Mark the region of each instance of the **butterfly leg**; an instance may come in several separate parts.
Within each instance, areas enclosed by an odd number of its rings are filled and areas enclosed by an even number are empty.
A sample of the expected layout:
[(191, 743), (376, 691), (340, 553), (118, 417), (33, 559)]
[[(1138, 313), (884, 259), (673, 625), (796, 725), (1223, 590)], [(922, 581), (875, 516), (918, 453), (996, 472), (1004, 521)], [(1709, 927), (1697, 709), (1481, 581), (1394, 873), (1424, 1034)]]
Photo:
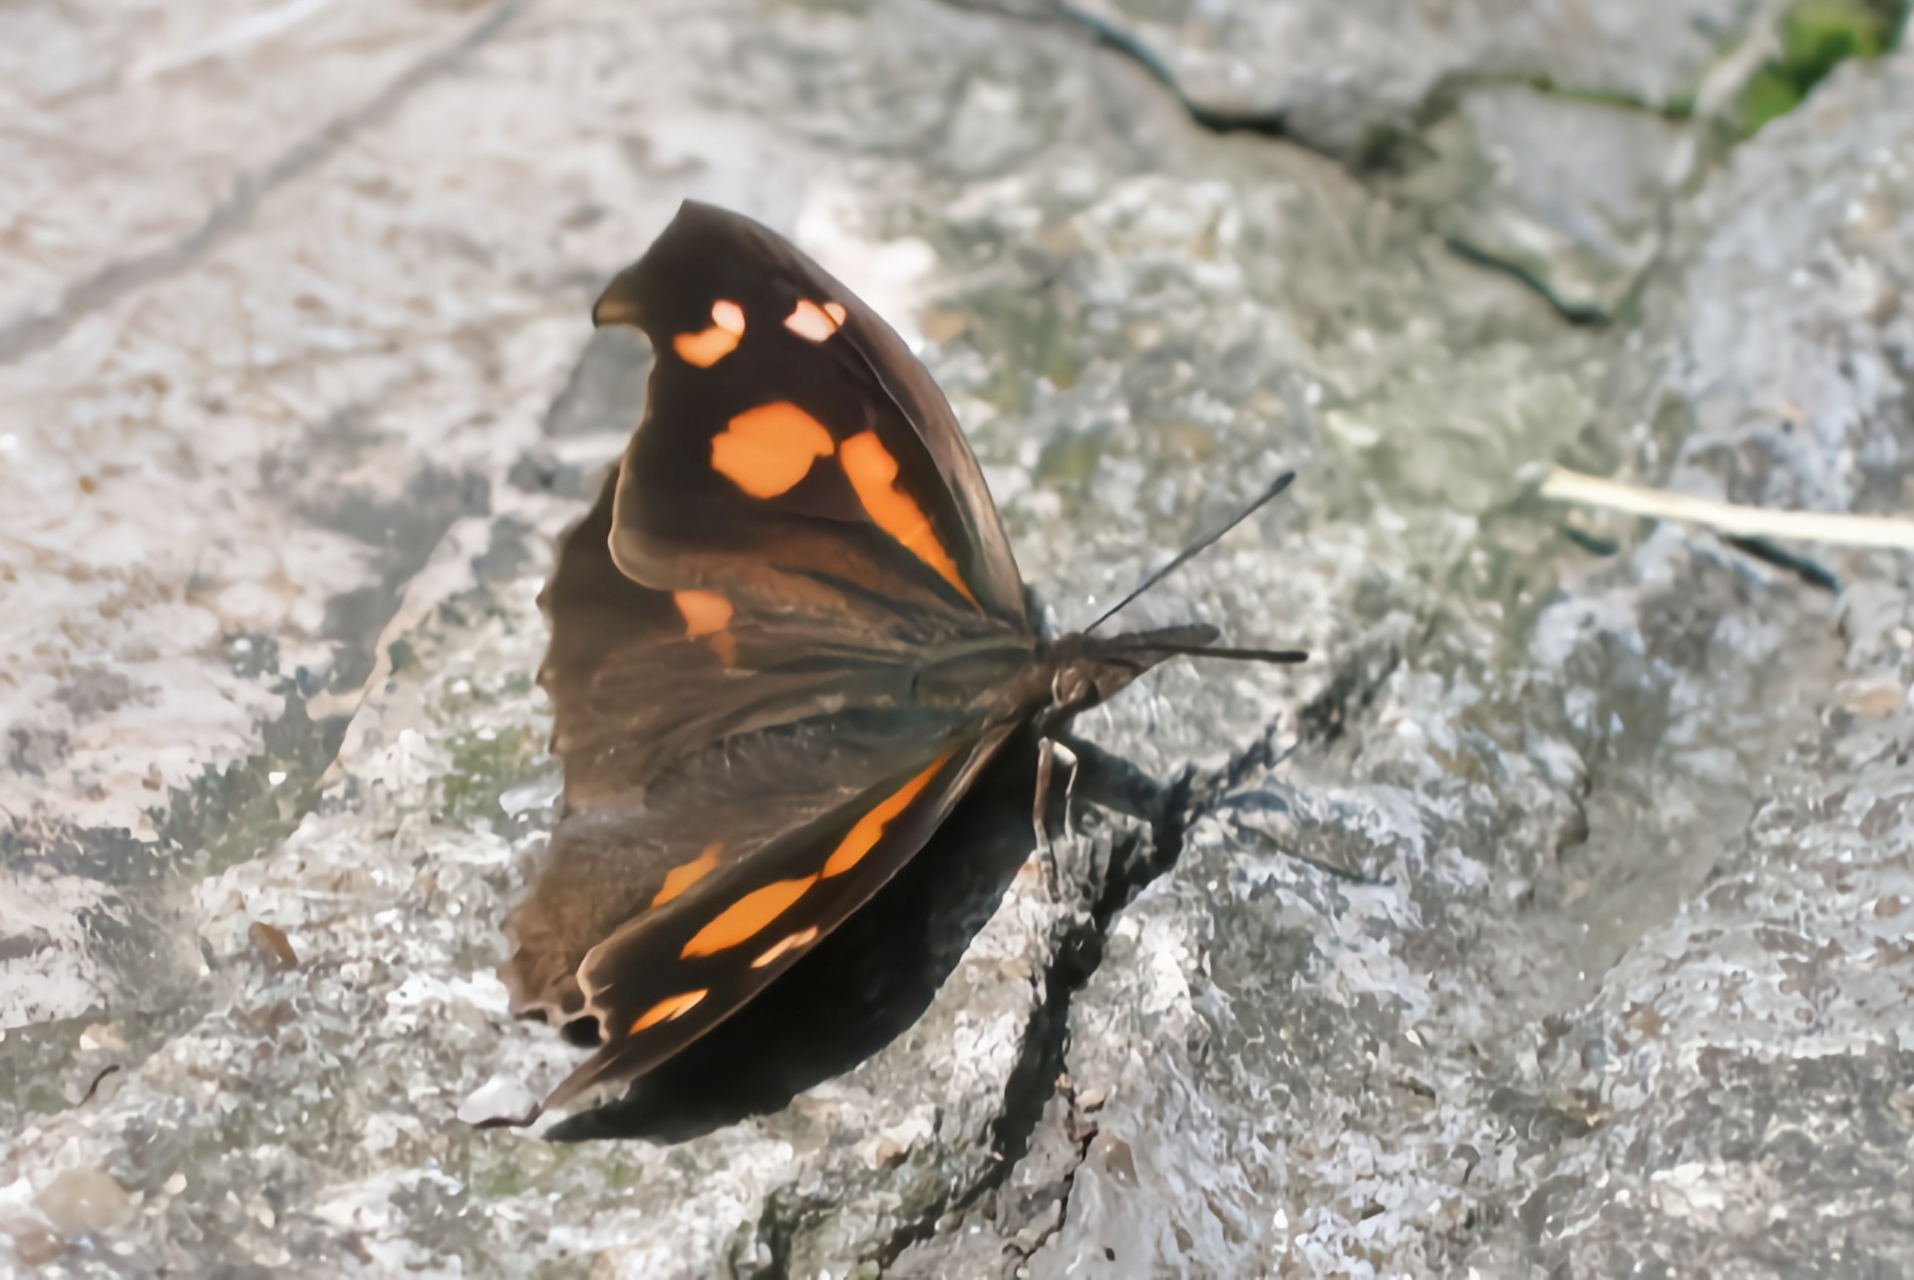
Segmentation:
[(1065, 784), (1064, 797), (1063, 831), (1066, 838), (1073, 834), (1072, 805), (1079, 774), (1079, 759), (1076, 753), (1059, 740), (1046, 740), (1049, 744), (1056, 761), (1068, 770), (1068, 778)]
[(1062, 875), (1047, 823), (1047, 810), (1056, 768), (1060, 764), (1069, 771), (1064, 788), (1064, 834), (1067, 839), (1072, 833), (1071, 808), (1079, 772), (1079, 759), (1076, 753), (1055, 738), (1043, 737), (1038, 743), (1038, 765), (1033, 814), (1037, 849), (1043, 860), (1046, 884), (1054, 898), (1061, 893)]
[(1036, 781), (1033, 805), (1032, 819), (1037, 851), (1047, 854), (1050, 847), (1046, 812), (1050, 793), (1055, 761), (1055, 744), (1051, 738), (1039, 738)]
[(1038, 760), (1032, 819), (1035, 833), (1036, 849), (1041, 861), (1047, 890), (1054, 899), (1060, 891), (1060, 879), (1047, 824), (1047, 810), (1056, 758), (1057, 744), (1049, 737), (1040, 737), (1038, 743)]

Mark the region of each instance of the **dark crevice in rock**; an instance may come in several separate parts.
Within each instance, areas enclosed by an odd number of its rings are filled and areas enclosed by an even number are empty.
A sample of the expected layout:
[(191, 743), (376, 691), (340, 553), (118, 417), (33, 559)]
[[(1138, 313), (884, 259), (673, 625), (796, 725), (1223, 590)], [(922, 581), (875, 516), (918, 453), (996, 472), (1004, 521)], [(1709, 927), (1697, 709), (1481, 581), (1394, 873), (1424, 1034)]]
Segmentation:
[[(1033, 1133), (1062, 1076), (1068, 1044), (1069, 1016), (1073, 998), (1095, 973), (1103, 958), (1105, 938), (1117, 912), (1151, 882), (1175, 864), (1182, 851), (1188, 798), (1188, 772), (1162, 791), (1147, 837), (1141, 832), (1112, 843), (1100, 877), (1088, 886), (1092, 891), (1087, 912), (1069, 922), (1044, 976), (1045, 993), (1024, 1039), (1024, 1057), (1009, 1080), (1004, 1107), (993, 1134), (993, 1151), (1005, 1174), (1027, 1153)], [(1080, 763), (1093, 758), (1080, 754)]]
[(1069, 1220), (1069, 1208), (1079, 1170), (1088, 1159), (1092, 1144), (1098, 1135), (1099, 1127), (1095, 1120), (1085, 1118), (1073, 1085), (1067, 1083), (1056, 1095), (1054, 1100), (1064, 1111), (1055, 1121), (1068, 1145), (1068, 1156), (1052, 1182), (1042, 1189), (1048, 1199), (1045, 1209), (1050, 1221), (1039, 1229), (1027, 1243), (1014, 1238), (1005, 1245), (1005, 1253), (1021, 1262), (1026, 1262), (1047, 1246)]
[[(1045, 976), (1047, 995), (1024, 1041), (1025, 1056), (1011, 1080), (993, 1146), (998, 1172), (972, 1189), (954, 1208), (967, 1210), (1004, 1185), (1031, 1149), (1042, 1124), (1063, 1125), (1071, 1150), (1061, 1168), (1053, 1170), (1040, 1190), (1055, 1198), (1054, 1218), (1027, 1243), (1010, 1240), (1005, 1252), (1020, 1262), (1035, 1256), (1066, 1224), (1076, 1173), (1087, 1159), (1098, 1128), (1080, 1118), (1066, 1070), (1071, 1002), (1101, 965), (1105, 942), (1119, 912), (1181, 859), (1190, 824), (1254, 772), (1277, 765), (1287, 753), (1278, 749), (1281, 725), (1273, 725), (1262, 737), (1207, 779), (1188, 767), (1168, 784), (1156, 783), (1134, 765), (1079, 739), (1063, 738), (1079, 758), (1079, 793), (1098, 803), (1143, 820), (1149, 833), (1115, 846), (1091, 897), (1088, 912), (1070, 929)], [(1306, 736), (1329, 742), (1338, 736), (1352, 709), (1366, 708), (1401, 660), (1397, 647), (1389, 646), (1358, 657), (1305, 712)], [(936, 1226), (931, 1218), (903, 1244), (929, 1239)], [(1062, 1117), (1047, 1114), (1061, 1102), (1070, 1108)], [(898, 1256), (893, 1252), (882, 1259), (886, 1266)]]
[(1523, 284), (1541, 297), (1565, 319), (1576, 325), (1601, 326), (1613, 319), (1610, 308), (1590, 303), (1581, 303), (1564, 297), (1526, 265), (1487, 251), (1456, 235), (1443, 236), (1443, 244), (1455, 255), (1478, 266), (1503, 273)]
[[(1638, 112), (1672, 122), (1681, 122), (1693, 119), (1695, 103), (1692, 97), (1682, 97), (1658, 104), (1622, 92), (1580, 88), (1558, 84), (1546, 76), (1510, 77), (1502, 82), (1523, 84), (1539, 93), (1569, 101), (1590, 103), (1627, 111)], [(1490, 83), (1495, 78), (1486, 78)]]
[[(1101, 964), (1105, 937), (1118, 911), (1149, 883), (1174, 865), (1181, 853), (1189, 815), (1191, 771), (1186, 770), (1167, 785), (1158, 782), (1129, 762), (1082, 740), (1065, 736), (1062, 740), (1078, 756), (1076, 793), (1080, 800), (1135, 818), (1143, 825), (1110, 838), (1107, 857), (1094, 861), (1081, 882), (1086, 907), (1063, 924), (1042, 979), (1044, 991), (1021, 1040), (1022, 1052), (1007, 1081), (1001, 1111), (992, 1127), (989, 1171), (969, 1187), (933, 1203), (894, 1233), (873, 1259), (887, 1269), (910, 1247), (931, 1239), (946, 1216), (972, 1211), (999, 1190), (1029, 1152), (1064, 1077), (1072, 1000)], [(1062, 851), (1092, 849), (1098, 841), (1087, 837), (1069, 842)]]
[(1559, 83), (1546, 74), (1503, 73), (1471, 70), (1449, 74), (1440, 79), (1425, 98), (1417, 117), (1417, 126), (1424, 126), (1453, 111), (1467, 95), (1478, 90), (1517, 86), (1563, 101), (1586, 103), (1644, 115), (1671, 122), (1684, 122), (1694, 118), (1695, 103), (1692, 97), (1680, 97), (1660, 104), (1620, 91), (1576, 87)]
[[(947, 1217), (973, 1210), (1002, 1187), (1028, 1151), (1049, 1106), (1058, 1098), (1066, 1050), (1071, 996), (1087, 981), (1100, 958), (1102, 936), (1116, 907), (1079, 916), (1066, 925), (1052, 964), (1042, 978), (1046, 991), (1022, 1037), (1022, 1053), (1007, 1081), (1002, 1109), (992, 1129), (987, 1170), (980, 1179), (919, 1202), (868, 1258), (885, 1272), (913, 1246), (931, 1240)], [(738, 1274), (748, 1274), (755, 1280), (791, 1280), (797, 1240), (811, 1224), (823, 1222), (835, 1212), (835, 1203), (786, 1188), (772, 1194), (748, 1238), (755, 1242), (755, 1259), (748, 1264), (733, 1262)], [(1173, 863), (1176, 850), (1163, 850), (1160, 838), (1145, 842), (1140, 836), (1113, 847), (1109, 866), (1125, 868)], [(1022, 1256), (1033, 1254), (1064, 1221), (1070, 1179), (1095, 1134), (1094, 1125), (1082, 1138), (1065, 1178), (1055, 1222)], [(1098, 903), (1125, 901), (1134, 887), (1128, 874), (1117, 872), (1106, 877)], [(1152, 845), (1149, 855), (1132, 857), (1137, 846)]]
[[(1092, 909), (1066, 923), (1043, 978), (1044, 993), (1021, 1040), (1022, 1053), (1007, 1079), (1002, 1108), (992, 1128), (989, 1172), (955, 1196), (933, 1202), (915, 1220), (899, 1227), (874, 1258), (887, 1269), (911, 1246), (930, 1239), (946, 1215), (966, 1212), (1000, 1189), (1030, 1149), (1046, 1108), (1057, 1095), (1068, 1047), (1069, 1014), (1073, 996), (1087, 982), (1101, 960), (1104, 934), (1117, 908), (1160, 871), (1173, 863), (1180, 847), (1181, 823), (1175, 822), (1177, 846), (1165, 849), (1161, 830), (1149, 841), (1139, 836), (1114, 843)], [(1138, 878), (1139, 869), (1156, 868)]]
[[(1405, 153), (1421, 145), (1418, 131), (1453, 109), (1453, 96), (1459, 92), (1453, 84), (1439, 84), (1418, 111), (1411, 113), (1416, 122), (1411, 130), (1379, 128), (1352, 154), (1341, 154), (1313, 144), (1310, 140), (1289, 130), (1282, 113), (1231, 113), (1207, 108), (1189, 98), (1162, 60), (1137, 37), (1087, 15), (1071, 11), (1068, 18), (1092, 32), (1099, 42), (1133, 60), (1173, 96), (1194, 123), (1215, 134), (1248, 133), (1285, 141), (1335, 162), (1359, 180), (1383, 176), (1402, 167)], [(1609, 309), (1568, 299), (1524, 265), (1486, 251), (1455, 235), (1442, 236), (1441, 243), (1463, 261), (1507, 274), (1536, 293), (1570, 323), (1581, 325), (1605, 324), (1611, 317)], [(1366, 183), (1377, 197), (1400, 207), (1400, 201)]]
[[(1043, 1186), (1055, 1199), (1055, 1217), (1030, 1243), (1005, 1246), (1019, 1260), (1033, 1256), (1065, 1223), (1076, 1171), (1088, 1157), (1097, 1126), (1080, 1122), (1065, 1071), (1072, 1001), (1101, 965), (1105, 940), (1119, 912), (1153, 881), (1173, 868), (1181, 857), (1189, 825), (1239, 778), (1278, 762), (1276, 726), (1211, 779), (1200, 782), (1196, 770), (1187, 768), (1167, 784), (1155, 781), (1136, 766), (1085, 741), (1065, 736), (1063, 742), (1078, 755), (1078, 793), (1089, 801), (1139, 819), (1148, 830), (1112, 845), (1109, 857), (1091, 884), (1087, 911), (1069, 925), (1045, 976), (1046, 994), (1024, 1038), (1024, 1056), (1012, 1074), (992, 1142), (995, 1171), (953, 1202), (898, 1233), (879, 1260), (888, 1267), (908, 1246), (929, 1239), (947, 1212), (966, 1212), (1003, 1187), (1030, 1151), (1050, 1108), (1066, 1100), (1071, 1113), (1054, 1123), (1067, 1125), (1072, 1154)], [(1317, 701), (1366, 706), (1400, 657), (1392, 647), (1360, 673), (1343, 681)]]
[[(1565, 100), (1596, 103), (1672, 121), (1692, 119), (1693, 103), (1682, 99), (1659, 106), (1624, 94), (1559, 87), (1546, 76), (1468, 72), (1443, 77), (1406, 113), (1402, 126), (1378, 125), (1352, 149), (1330, 149), (1291, 129), (1283, 112), (1230, 112), (1207, 107), (1191, 98), (1164, 60), (1139, 37), (1092, 14), (1052, 2), (1019, 6), (1012, 0), (944, 0), (953, 7), (1020, 21), (1073, 26), (1146, 72), (1197, 126), (1218, 135), (1244, 133), (1286, 142), (1336, 163), (1385, 203), (1404, 210), (1424, 207), (1387, 190), (1382, 182), (1437, 158), (1423, 136), (1456, 109), (1470, 91), (1517, 84)], [(1658, 263), (1650, 262), (1615, 305), (1604, 306), (1567, 297), (1528, 265), (1451, 233), (1437, 237), (1452, 254), (1473, 265), (1505, 274), (1533, 291), (1573, 325), (1600, 326), (1631, 310), (1643, 285)]]
[(1284, 140), (1337, 161), (1343, 159), (1288, 133), (1281, 113), (1240, 113), (1216, 111), (1192, 100), (1179, 86), (1172, 71), (1147, 44), (1130, 33), (1091, 14), (1039, 0), (1028, 7), (1019, 7), (1014, 0), (943, 0), (952, 7), (1025, 22), (1074, 27), (1088, 33), (1095, 41), (1126, 57), (1149, 74), (1201, 128), (1217, 133), (1251, 133)]
[[(1049, 1108), (1062, 1103), (1068, 1111), (1057, 1123), (1067, 1126), (1072, 1152), (1062, 1171), (1047, 1184), (1055, 1197), (1054, 1218), (1029, 1245), (1007, 1244), (1007, 1251), (1024, 1260), (1034, 1256), (1066, 1224), (1076, 1173), (1086, 1159), (1097, 1132), (1095, 1123), (1078, 1124), (1074, 1094), (1066, 1073), (1071, 1006), (1077, 992), (1086, 986), (1101, 964), (1108, 933), (1118, 913), (1148, 885), (1175, 866), (1182, 853), (1189, 823), (1198, 807), (1191, 796), (1195, 770), (1186, 768), (1167, 786), (1157, 786), (1148, 835), (1115, 845), (1086, 919), (1080, 919), (1068, 933), (1045, 976), (1046, 996), (1024, 1041), (1025, 1056), (1010, 1081), (992, 1149), (998, 1161), (997, 1174), (966, 1198), (963, 1209), (1001, 1187), (1030, 1151)], [(1128, 762), (1080, 742), (1071, 746), (1079, 755), (1079, 767), (1096, 770), (1123, 786), (1122, 794), (1136, 797), (1135, 782), (1148, 777)]]
[(526, 7), (525, 0), (500, 0), (485, 17), (455, 40), (417, 60), (368, 101), (334, 118), (257, 172), (239, 174), (231, 194), (211, 210), (198, 227), (174, 245), (132, 258), (113, 262), (66, 289), (51, 310), (17, 317), (0, 325), (0, 362), (13, 361), (55, 343), (80, 320), (128, 293), (188, 267), (249, 225), (266, 197), (327, 158), (356, 133), (386, 117), (422, 86), (448, 70), (462, 57), (487, 43)]
[(1765, 537), (1724, 537), (1725, 542), (1748, 556), (1792, 574), (1808, 585), (1838, 595), (1842, 589), (1841, 580), (1835, 572), (1814, 558), (1785, 548)]
[(1206, 107), (1192, 100), (1177, 83), (1173, 72), (1148, 45), (1130, 33), (1081, 11), (1069, 10), (1065, 15), (1068, 20), (1088, 31), (1102, 44), (1132, 60), (1173, 96), (1193, 121), (1206, 130), (1219, 134), (1246, 133), (1281, 139), (1336, 160), (1342, 159), (1288, 132), (1283, 113), (1227, 112)]

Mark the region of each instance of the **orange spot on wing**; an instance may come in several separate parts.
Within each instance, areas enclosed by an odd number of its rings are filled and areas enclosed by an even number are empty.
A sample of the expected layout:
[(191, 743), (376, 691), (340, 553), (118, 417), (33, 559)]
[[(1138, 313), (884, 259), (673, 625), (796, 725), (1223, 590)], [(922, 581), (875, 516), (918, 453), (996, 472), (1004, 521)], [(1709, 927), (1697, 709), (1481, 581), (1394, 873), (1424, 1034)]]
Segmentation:
[(761, 954), (750, 963), (752, 968), (764, 968), (789, 952), (807, 945), (818, 937), (819, 929), (814, 925), (801, 931), (788, 935)]
[(676, 335), (672, 341), (673, 351), (686, 362), (700, 368), (708, 368), (733, 351), (738, 343), (738, 336), (713, 326), (699, 332)]
[(709, 994), (708, 989), (699, 989), (666, 998), (639, 1016), (630, 1026), (628, 1034), (634, 1035), (656, 1024), (674, 1019), (682, 1015), (698, 1004)]
[(736, 639), (727, 628), (734, 611), (731, 603), (720, 593), (700, 590), (681, 590), (673, 593), (674, 602), (685, 620), (687, 638), (693, 640), (708, 636), (713, 649), (727, 667), (735, 666), (737, 658)]
[(775, 882), (743, 896), (705, 926), (683, 946), (681, 959), (710, 955), (741, 944), (765, 929), (818, 881), (817, 875)]
[(769, 499), (789, 491), (806, 477), (815, 459), (831, 455), (836, 446), (830, 432), (812, 416), (789, 402), (774, 402), (749, 410), (730, 419), (726, 430), (712, 439), (712, 466), (754, 498)]
[(822, 306), (807, 299), (800, 299), (783, 322), (787, 329), (813, 343), (820, 343), (831, 337), (842, 323), (845, 312), (841, 305), (833, 302)]
[(726, 629), (733, 613), (733, 607), (727, 599), (719, 593), (700, 590), (681, 590), (673, 593), (674, 601), (685, 621), (688, 638), (694, 639)]
[(874, 432), (868, 430), (843, 442), (838, 451), (843, 469), (866, 512), (878, 526), (946, 580), (974, 606), (978, 602), (959, 575), (957, 567), (913, 497), (894, 487), (899, 465)]
[(742, 308), (736, 302), (720, 299), (712, 307), (712, 325), (701, 331), (676, 335), (672, 341), (673, 350), (688, 363), (700, 368), (707, 368), (735, 350), (745, 331), (745, 317)]
[(873, 848), (884, 832), (888, 824), (902, 812), (956, 752), (954, 747), (940, 755), (922, 772), (863, 816), (834, 850), (824, 865), (820, 875), (827, 878), (841, 874), (851, 869)]
[(716, 869), (722, 844), (712, 843), (706, 847), (697, 859), (673, 868), (667, 874), (661, 888), (651, 902), (652, 907), (661, 906), (681, 895), (693, 885)]

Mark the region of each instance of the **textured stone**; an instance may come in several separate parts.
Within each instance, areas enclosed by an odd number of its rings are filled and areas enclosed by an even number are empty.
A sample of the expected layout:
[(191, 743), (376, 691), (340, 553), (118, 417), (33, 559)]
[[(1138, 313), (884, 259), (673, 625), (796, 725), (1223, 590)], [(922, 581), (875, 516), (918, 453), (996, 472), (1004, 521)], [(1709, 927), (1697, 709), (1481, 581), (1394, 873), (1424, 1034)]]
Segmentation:
[(1914, 65), (1904, 53), (1876, 64), (1846, 66), (1800, 112), (1777, 121), (1737, 153), (1697, 198), (1689, 215), (1691, 248), (1664, 331), (1672, 348), (1665, 359), (1670, 391), (1689, 413), (1665, 429), (1688, 487), (1741, 501), (1815, 510), (1905, 512), (1914, 460), (1907, 429), (1910, 388), (1914, 388), (1914, 320), (1906, 298), (1914, 270), (1914, 166), (1907, 151), (1914, 134), (1900, 106), (1914, 90)]
[(1291, 0), (1254, 4), (1140, 0), (1066, 0), (1063, 9), (1153, 69), (1211, 127), (1278, 133), (1346, 160), (1398, 199), (1417, 203), (1457, 249), (1526, 278), (1574, 319), (1604, 319), (1626, 303), (1659, 249), (1670, 202), (1738, 121), (1739, 93), (1777, 44), (1778, 3), (1729, 0), (1557, 5), (1492, 0), (1361, 3)]
[(124, 1218), (129, 1208), (129, 1200), (123, 1188), (107, 1173), (97, 1168), (67, 1169), (55, 1177), (36, 1197), (35, 1206), (54, 1228), (63, 1233), (98, 1233), (108, 1230)]
[[(1906, 744), (1914, 612), (1898, 560), (1817, 552), (1819, 567), (1685, 531), (1541, 508), (1525, 477), (1554, 457), (1751, 502), (1887, 511), (1900, 501), (1907, 446), (1907, 57), (1848, 71), (1718, 166), (1687, 125), (1495, 82), (1444, 99), (1443, 80), (1514, 73), (1660, 106), (1696, 90), (1713, 47), (1760, 27), (1742, 6), (1587, 9), (1572, 41), (1551, 5), (1366, 40), (1362, 7), (1323, 12), (1351, 42), (1312, 45), (1285, 125), (1323, 150), (1203, 126), (1125, 50), (1096, 47), (1078, 27), (903, 0), (860, 5), (564, 3), (10, 8), (2, 18), (13, 236), (0, 245), (0, 502), (7, 545), (0, 787), (0, 1263), (92, 1272), (285, 1269), (634, 1275), (1352, 1274), (1906, 1269), (1909, 1256)], [(636, 421), (646, 353), (587, 326), (589, 299), (689, 195), (740, 207), (792, 235), (913, 337), (971, 433), (1027, 574), (1068, 627), (1286, 465), (1303, 473), (1293, 493), (1133, 608), (1133, 625), (1203, 618), (1243, 643), (1300, 643), (1320, 656), (1298, 671), (1176, 663), (1085, 719), (1074, 834), (1030, 860), (1028, 759), (1014, 758), (886, 896), (740, 1018), (611, 1112), (529, 1131), (485, 1127), (560, 1078), (579, 1051), (506, 1015), (497, 924), (542, 844), (559, 784), (533, 673), (545, 636), (533, 602), (550, 549)], [(75, 1169), (123, 1191), (114, 1221), (70, 1230), (48, 1221)], [(1216, 19), (1242, 66), (1267, 56), (1286, 5)], [(1382, 177), (1341, 165), (1381, 121), (1419, 158)], [(1567, 321), (1579, 304), (1618, 315), (1607, 329)]]
[(1711, 64), (1747, 33), (1750, 17), (1774, 13), (1746, 0), (1635, 0), (1606, 4), (1526, 4), (1516, 0), (1355, 0), (1274, 0), (1260, 4), (1234, 4), (1212, 0), (1065, 0), (1066, 8), (1147, 57), (1194, 107), (1220, 122), (1262, 123), (1325, 150), (1351, 157), (1391, 145), (1396, 137), (1410, 135), (1459, 88), (1481, 81), (1539, 81), (1578, 96), (1624, 100), (1656, 110), (1685, 107), (1693, 101)]
[[(1109, 1098), (1094, 1124), (1128, 1155), (1114, 1170), (1086, 1149), (1044, 1184), (1068, 1204), (1060, 1225), (1019, 1274), (1129, 1276), (1171, 1260), (1192, 1274), (1319, 1273), (1636, 1274), (1897, 1273), (1909, 1265), (1909, 1050), (1907, 710), (1914, 649), (1904, 571), (1865, 555), (1830, 561), (1856, 580), (1836, 598), (1699, 536), (1664, 527), (1608, 563), (1562, 554), (1512, 631), (1497, 605), (1528, 570), (1480, 564), (1489, 545), (1518, 565), (1534, 541), (1489, 525), (1439, 616), (1377, 684), (1353, 683), (1339, 712), (1273, 771), (1238, 772), (1199, 813), (1176, 866), (1117, 918), (1106, 960), (1072, 1004), (1068, 1077)], [(1846, 509), (1868, 491), (1866, 456), (1891, 477), (1911, 426), (1898, 390), (1905, 344), (1877, 293), (1810, 287), (1816, 265), (1862, 284), (1895, 278), (1909, 228), (1892, 158), (1906, 146), (1905, 56), (1848, 72), (1803, 110), (1742, 150), (1699, 196), (1685, 238), (1695, 256), (1666, 292), (1637, 410), (1655, 420), (1618, 437), (1635, 462), (1685, 488)], [(1761, 397), (1820, 392), (1818, 430), (1750, 411)], [(1314, 851), (1366, 874), (1354, 883), (1295, 860)], [(1747, 448), (1747, 439), (1794, 441), (1790, 453)], [(1813, 193), (1799, 202), (1757, 198), (1780, 188)], [(1825, 475), (1847, 487), (1795, 488)]]
[(1459, 250), (1530, 280), (1566, 313), (1580, 319), (1608, 319), (1629, 295), (1661, 248), (1671, 195), (1685, 177), (1696, 130), (1639, 108), (1545, 92), (1525, 84), (1483, 85), (1464, 94), (1454, 109), (1418, 134), (1427, 156), (1382, 185), (1390, 194), (1428, 208), (1432, 223)]

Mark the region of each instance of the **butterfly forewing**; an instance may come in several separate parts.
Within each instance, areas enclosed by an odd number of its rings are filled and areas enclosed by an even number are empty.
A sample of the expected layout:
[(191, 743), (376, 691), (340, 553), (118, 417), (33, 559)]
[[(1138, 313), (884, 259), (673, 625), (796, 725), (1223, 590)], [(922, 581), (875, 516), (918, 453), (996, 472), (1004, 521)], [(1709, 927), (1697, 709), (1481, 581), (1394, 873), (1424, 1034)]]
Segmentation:
[(1027, 628), (1020, 579), (977, 467), (944, 399), (892, 329), (834, 279), (774, 234), (739, 215), (688, 202), (643, 258), (612, 281), (594, 310), (598, 322), (635, 324), (647, 333), (656, 354), (647, 411), (626, 456), (617, 501), (612, 556), (631, 578), (652, 587), (705, 589), (776, 608), (828, 614), (852, 597), (879, 596), (897, 610), (928, 610), (952, 633), (976, 633), (990, 623)]

